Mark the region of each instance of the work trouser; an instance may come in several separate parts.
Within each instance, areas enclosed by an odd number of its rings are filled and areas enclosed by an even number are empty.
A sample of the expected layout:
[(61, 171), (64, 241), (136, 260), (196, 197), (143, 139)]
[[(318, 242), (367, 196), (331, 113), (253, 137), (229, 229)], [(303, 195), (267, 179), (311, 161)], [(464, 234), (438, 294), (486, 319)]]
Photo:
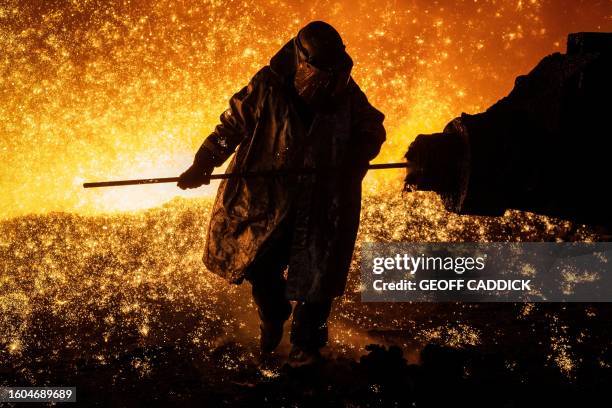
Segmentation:
[[(267, 322), (285, 322), (291, 314), (292, 309), (290, 301), (286, 298), (286, 280), (284, 276), (284, 271), (287, 266), (289, 255), (288, 240), (281, 240), (278, 244), (268, 250), (252, 264), (247, 275), (247, 279), (252, 285), (252, 293), (261, 320)], [(332, 298), (328, 301), (320, 302), (311, 302), (297, 301), (293, 310), (293, 316), (290, 340), (293, 345), (305, 350), (314, 350), (323, 347), (327, 342), (328, 337), (327, 320), (330, 314), (332, 303)]]

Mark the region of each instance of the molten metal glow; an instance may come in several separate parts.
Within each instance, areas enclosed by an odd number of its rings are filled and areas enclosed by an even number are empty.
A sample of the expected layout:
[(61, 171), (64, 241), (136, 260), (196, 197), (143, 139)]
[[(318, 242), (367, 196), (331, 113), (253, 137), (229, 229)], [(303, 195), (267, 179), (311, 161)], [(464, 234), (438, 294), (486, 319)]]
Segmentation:
[[(437, 131), (460, 111), (477, 112), (508, 92), (516, 75), (528, 71), (543, 55), (564, 49), (567, 32), (610, 29), (612, 21), (610, 2), (517, 0), (513, 1), (319, 1), (315, 2), (251, 1), (152, 2), (123, 0), (107, 1), (76, 0), (65, 2), (5, 0), (0, 3), (0, 69), (0, 157), (2, 161), (0, 218), (33, 212), (66, 211), (92, 212), (147, 208), (176, 196), (211, 195), (217, 185), (186, 194), (171, 185), (88, 190), (79, 187), (84, 180), (92, 180), (175, 175), (188, 166), (196, 149), (212, 129), (230, 97), (306, 22), (323, 18), (338, 28), (356, 62), (354, 76), (376, 106), (386, 113), (389, 139), (378, 161), (398, 161), (412, 139), (419, 133)], [(391, 180), (399, 190), (400, 171), (368, 176), (369, 187), (375, 191), (380, 182)]]

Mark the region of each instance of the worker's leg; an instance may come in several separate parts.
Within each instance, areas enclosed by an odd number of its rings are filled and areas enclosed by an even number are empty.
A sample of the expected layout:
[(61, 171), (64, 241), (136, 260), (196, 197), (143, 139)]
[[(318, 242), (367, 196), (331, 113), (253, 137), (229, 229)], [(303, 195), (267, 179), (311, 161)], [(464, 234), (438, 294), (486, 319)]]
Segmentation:
[(254, 301), (257, 305), (259, 317), (263, 321), (283, 321), (287, 320), (291, 313), (291, 306), (285, 295), (286, 282), (282, 274), (284, 270), (262, 269), (257, 271), (258, 273), (248, 278), (252, 285), (252, 293)]
[(286, 254), (281, 250), (270, 250), (250, 267), (247, 277), (252, 286), (252, 295), (257, 307), (259, 316), (261, 320), (261, 335), (260, 342), (261, 350), (265, 353), (273, 351), (281, 341), (283, 332), (283, 325), (291, 313), (291, 305), (286, 296), (286, 281), (283, 275), (286, 264)]
[(332, 298), (328, 301), (315, 303), (309, 302), (298, 302), (295, 306), (293, 316), (291, 335), (291, 342), (294, 347), (307, 352), (317, 352), (322, 347), (326, 345), (328, 338), (328, 332), (327, 321), (330, 314), (332, 303)]

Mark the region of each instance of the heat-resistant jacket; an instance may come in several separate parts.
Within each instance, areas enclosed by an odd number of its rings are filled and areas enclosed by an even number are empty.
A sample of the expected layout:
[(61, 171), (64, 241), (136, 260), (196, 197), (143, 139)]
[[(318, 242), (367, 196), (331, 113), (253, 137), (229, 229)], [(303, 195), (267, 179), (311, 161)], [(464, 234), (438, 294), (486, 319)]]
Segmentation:
[(292, 209), (291, 227), (293, 234), (287, 280), (288, 299), (314, 301), (327, 299), (343, 294), (359, 223), (361, 196), (361, 184), (368, 162), (377, 155), (385, 138), (384, 115), (373, 107), (355, 82), (351, 79), (348, 91), (329, 108), (315, 114), (308, 129), (300, 117), (291, 88), (295, 67), (294, 45), (290, 40), (271, 60), (270, 64), (259, 71), (246, 86), (231, 98), (229, 108), (221, 115), (220, 123), (204, 142), (202, 148), (212, 151), (220, 164), (236, 151), (226, 172), (263, 171), (302, 168), (336, 167), (337, 171), (324, 173), (228, 179), (221, 182), (211, 214), (207, 241), (203, 260), (208, 269), (234, 283), (241, 282), (249, 267), (268, 245), (272, 245), (281, 224)]

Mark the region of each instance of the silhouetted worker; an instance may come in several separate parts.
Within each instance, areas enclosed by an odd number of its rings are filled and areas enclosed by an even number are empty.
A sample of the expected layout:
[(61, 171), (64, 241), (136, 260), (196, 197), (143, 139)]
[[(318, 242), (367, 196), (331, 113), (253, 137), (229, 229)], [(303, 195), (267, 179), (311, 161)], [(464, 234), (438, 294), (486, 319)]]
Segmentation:
[(252, 285), (252, 292), (261, 320), (261, 353), (271, 353), (281, 341), (284, 323), (292, 313), (291, 301), (296, 301), (293, 314), (289, 363), (294, 366), (312, 363), (320, 357), (319, 349), (327, 343), (327, 323), (333, 298), (343, 295), (359, 223), (362, 180), (366, 173), (369, 161), (377, 155), (385, 138), (384, 115), (373, 107), (350, 75), (353, 64), (337, 31), (327, 23), (316, 21), (308, 24), (271, 59), (270, 64), (259, 71), (248, 85), (231, 98), (229, 108), (220, 117), (221, 122), (202, 144), (191, 167), (181, 175), (178, 184), (180, 188), (193, 188), (209, 183), (209, 175), (236, 150), (227, 172), (261, 171), (304, 168), (336, 168), (333, 172), (302, 174), (291, 173), (270, 177), (232, 178), (221, 182), (211, 214), (206, 247), (203, 260), (208, 269), (235, 284), (247, 279)]

